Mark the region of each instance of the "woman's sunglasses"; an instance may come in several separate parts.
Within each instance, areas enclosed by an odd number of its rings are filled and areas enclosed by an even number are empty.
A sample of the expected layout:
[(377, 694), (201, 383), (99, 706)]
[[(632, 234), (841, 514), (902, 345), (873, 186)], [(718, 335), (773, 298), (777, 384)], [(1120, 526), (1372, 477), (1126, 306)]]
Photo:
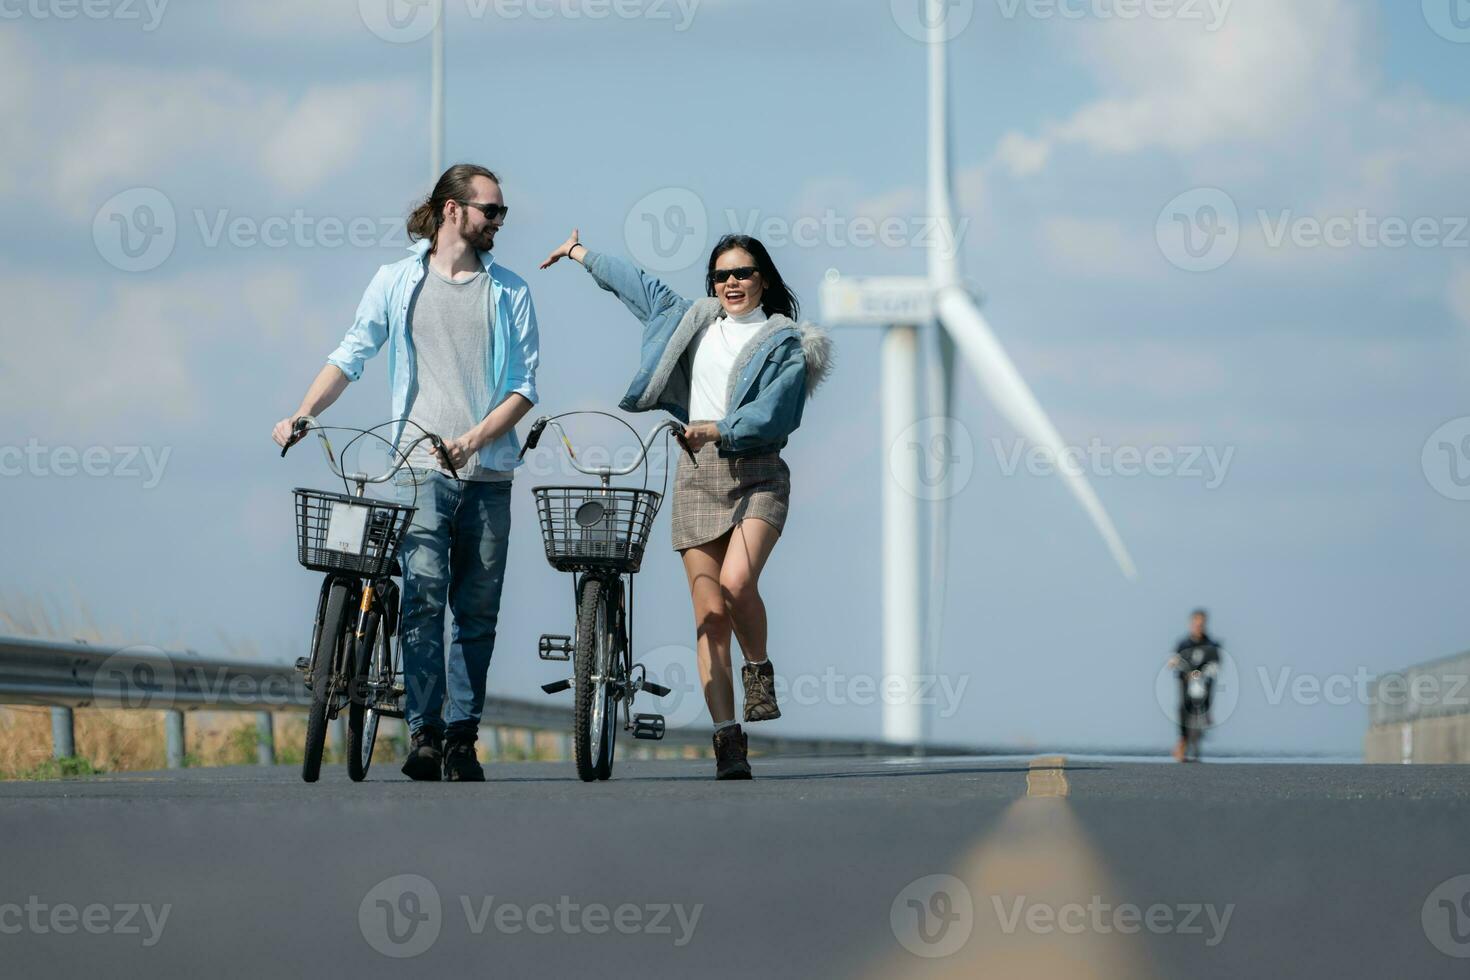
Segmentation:
[(491, 222), (498, 217), (505, 217), (508, 213), (508, 206), (493, 204), (485, 204), (455, 199), (462, 206), (477, 209)]
[(731, 269), (718, 269), (714, 271), (713, 278), (715, 283), (723, 284), (732, 277), (740, 281), (750, 280), (759, 270), (755, 267), (738, 267)]

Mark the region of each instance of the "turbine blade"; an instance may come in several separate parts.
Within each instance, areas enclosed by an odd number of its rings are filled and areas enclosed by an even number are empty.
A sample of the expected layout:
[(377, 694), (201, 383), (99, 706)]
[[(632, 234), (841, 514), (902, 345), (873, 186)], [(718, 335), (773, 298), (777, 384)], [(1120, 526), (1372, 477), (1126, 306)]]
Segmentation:
[[(936, 309), (943, 326), (950, 334), (996, 407), (1024, 437), (1052, 453), (1055, 459), (1061, 460), (1065, 447), (1061, 437), (992, 331), (972, 297), (959, 287), (940, 289), (936, 298)], [(1136, 568), (1117, 531), (1085, 476), (1059, 465), (1058, 471), (1100, 533), (1124, 575), (1131, 580), (1136, 577)]]

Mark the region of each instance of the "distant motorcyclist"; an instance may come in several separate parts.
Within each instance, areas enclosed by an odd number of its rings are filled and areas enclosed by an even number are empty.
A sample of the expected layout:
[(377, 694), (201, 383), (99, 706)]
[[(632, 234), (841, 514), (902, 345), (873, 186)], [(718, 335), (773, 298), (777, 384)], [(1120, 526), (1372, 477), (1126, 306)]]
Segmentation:
[(1211, 723), (1209, 714), (1214, 691), (1215, 680), (1220, 670), (1222, 649), (1221, 644), (1207, 632), (1207, 612), (1201, 608), (1191, 613), (1189, 633), (1179, 641), (1167, 664), (1178, 675), (1180, 687), (1179, 726), (1181, 734), (1172, 754), (1177, 762), (1199, 758), (1199, 745), (1204, 731)]

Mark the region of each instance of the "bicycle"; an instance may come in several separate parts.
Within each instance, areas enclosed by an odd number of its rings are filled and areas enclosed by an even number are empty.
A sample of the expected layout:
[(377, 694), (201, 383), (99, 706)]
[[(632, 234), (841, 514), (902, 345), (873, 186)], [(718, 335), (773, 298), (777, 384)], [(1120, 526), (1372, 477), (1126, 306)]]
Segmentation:
[(669, 429), (694, 462), (679, 422), (664, 420), (641, 441), (638, 458), (625, 468), (582, 466), (558, 418), (591, 413), (616, 418), (603, 412), (583, 411), (536, 419), (520, 455), (536, 447), (547, 426), (557, 429), (574, 469), (600, 479), (600, 486), (537, 486), (532, 488), (548, 561), (555, 570), (574, 574), (575, 636), (543, 634), (537, 643), (540, 660), (573, 662), (573, 676), (541, 686), (548, 695), (574, 689), (573, 740), (576, 771), (583, 782), (609, 779), (613, 768), (620, 713), (623, 729), (639, 739), (662, 740), (666, 726), (662, 714), (632, 712), (634, 699), (641, 690), (662, 698), (671, 690), (649, 679), (644, 665), (631, 661), (633, 578), (640, 569), (647, 541), (664, 494), (645, 488), (611, 487), (611, 477), (627, 475), (643, 465), (654, 439)]
[[(427, 432), (402, 449), (389, 445), (399, 460), (390, 470), (373, 478), (361, 472), (344, 473), (325, 433), (328, 427), (358, 433), (344, 448), (344, 454), (358, 438), (368, 434), (387, 442), (373, 430), (320, 426), (311, 415), (297, 418), (281, 457), (310, 431), (316, 430), (330, 469), (347, 484), (356, 484), (355, 495), (297, 487), (294, 491), (300, 565), (325, 574), (320, 591), (309, 656), (296, 660), (311, 696), (302, 766), (302, 780), (311, 783), (319, 778), (328, 722), (347, 712), (347, 770), (352, 782), (364, 779), (370, 767), (380, 719), (404, 717), (401, 701), (404, 692), (393, 647), (399, 612), (399, 586), (392, 580), (402, 575), (397, 555), (417, 506), (365, 497), (366, 485), (387, 482), (408, 462), (408, 454), (422, 442), (429, 441), (437, 454), (445, 447), (441, 437)], [(446, 457), (445, 462), (455, 479), (459, 476)]]

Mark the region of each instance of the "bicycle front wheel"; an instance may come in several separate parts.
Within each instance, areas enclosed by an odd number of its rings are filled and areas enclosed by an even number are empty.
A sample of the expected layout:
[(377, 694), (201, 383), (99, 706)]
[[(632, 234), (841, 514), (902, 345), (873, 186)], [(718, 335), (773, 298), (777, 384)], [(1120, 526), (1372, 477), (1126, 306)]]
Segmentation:
[(317, 642), (312, 661), (312, 703), (309, 710), (302, 766), (302, 779), (307, 782), (315, 782), (319, 777), (326, 736), (327, 716), (332, 691), (333, 671), (344, 636), (348, 609), (348, 585), (343, 582), (333, 582), (317, 632)]
[(358, 662), (348, 714), (347, 763), (349, 777), (353, 782), (363, 781), (370, 767), (380, 718), (372, 703), (376, 698), (374, 686), (380, 684), (387, 669), (387, 636), (381, 625), (382, 615), (375, 610), (368, 613), (358, 651)]
[(584, 782), (605, 779), (611, 774), (613, 751), (612, 733), (616, 722), (617, 706), (610, 684), (613, 667), (612, 611), (609, 607), (612, 597), (606, 582), (589, 575), (583, 581), (579, 598), (574, 670), (574, 754), (578, 775)]

